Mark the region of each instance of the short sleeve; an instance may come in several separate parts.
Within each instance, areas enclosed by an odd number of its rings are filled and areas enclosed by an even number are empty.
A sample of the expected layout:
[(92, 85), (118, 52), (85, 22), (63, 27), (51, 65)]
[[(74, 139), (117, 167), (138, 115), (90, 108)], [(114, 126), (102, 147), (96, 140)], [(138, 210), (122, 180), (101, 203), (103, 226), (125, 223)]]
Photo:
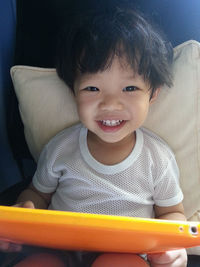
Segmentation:
[(164, 207), (176, 205), (183, 201), (183, 194), (179, 184), (179, 170), (176, 161), (174, 157), (172, 157), (169, 161), (165, 169), (162, 174), (157, 180), (154, 185), (154, 201), (157, 206), (161, 206)]
[(41, 154), (38, 162), (37, 169), (34, 175), (32, 182), (36, 189), (44, 193), (51, 193), (55, 191), (57, 187), (59, 179), (61, 175), (59, 171), (55, 171), (53, 167), (55, 162), (55, 161), (54, 157), (52, 152), (51, 154), (51, 150), (48, 145), (46, 145)]

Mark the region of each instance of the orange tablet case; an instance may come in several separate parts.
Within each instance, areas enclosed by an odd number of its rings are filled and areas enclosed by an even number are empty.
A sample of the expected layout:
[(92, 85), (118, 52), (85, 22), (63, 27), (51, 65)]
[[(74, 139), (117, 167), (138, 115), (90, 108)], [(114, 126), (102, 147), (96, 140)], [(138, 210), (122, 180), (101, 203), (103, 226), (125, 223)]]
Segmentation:
[(81, 250), (115, 252), (150, 253), (185, 247), (191, 247), (200, 245), (200, 224), (196, 223), (179, 221), (171, 221), (152, 219), (134, 218), (117, 216), (99, 215), (68, 212), (44, 210), (40, 210), (0, 206), (0, 239), (13, 241), (19, 243), (35, 245), (61, 249), (76, 250)]

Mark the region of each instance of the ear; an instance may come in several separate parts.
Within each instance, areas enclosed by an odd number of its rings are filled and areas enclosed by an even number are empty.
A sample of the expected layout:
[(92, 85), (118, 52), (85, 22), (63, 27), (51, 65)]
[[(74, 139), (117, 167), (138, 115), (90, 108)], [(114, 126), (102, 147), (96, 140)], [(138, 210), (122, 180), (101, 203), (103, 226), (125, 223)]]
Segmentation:
[(160, 91), (160, 88), (158, 88), (154, 91), (153, 95), (150, 100), (150, 104), (152, 104), (156, 99)]

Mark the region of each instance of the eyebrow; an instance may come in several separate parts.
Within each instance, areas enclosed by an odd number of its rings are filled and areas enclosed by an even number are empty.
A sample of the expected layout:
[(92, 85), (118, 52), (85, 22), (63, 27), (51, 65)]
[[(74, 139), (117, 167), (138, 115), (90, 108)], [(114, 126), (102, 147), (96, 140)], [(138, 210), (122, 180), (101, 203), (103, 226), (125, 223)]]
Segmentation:
[(143, 80), (141, 75), (140, 75), (137, 73), (133, 73), (130, 75), (124, 75), (123, 79), (130, 80), (134, 80), (132, 79), (137, 80), (139, 80), (137, 81)]
[(102, 78), (99, 76), (102, 74), (96, 73), (84, 73), (86, 74), (82, 74), (81, 77), (81, 82), (87, 82), (88, 79), (94, 80)]
[(133, 75), (124, 75), (124, 77), (122, 78), (130, 80), (137, 78), (137, 75), (131, 74)]

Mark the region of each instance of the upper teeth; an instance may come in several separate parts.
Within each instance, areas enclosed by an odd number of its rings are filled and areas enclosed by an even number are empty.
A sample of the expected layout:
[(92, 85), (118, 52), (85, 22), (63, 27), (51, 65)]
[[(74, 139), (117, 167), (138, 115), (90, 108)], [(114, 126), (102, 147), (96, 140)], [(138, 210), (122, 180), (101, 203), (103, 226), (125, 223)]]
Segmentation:
[(123, 121), (121, 120), (103, 120), (101, 121), (104, 125), (109, 126), (114, 126), (118, 125)]

